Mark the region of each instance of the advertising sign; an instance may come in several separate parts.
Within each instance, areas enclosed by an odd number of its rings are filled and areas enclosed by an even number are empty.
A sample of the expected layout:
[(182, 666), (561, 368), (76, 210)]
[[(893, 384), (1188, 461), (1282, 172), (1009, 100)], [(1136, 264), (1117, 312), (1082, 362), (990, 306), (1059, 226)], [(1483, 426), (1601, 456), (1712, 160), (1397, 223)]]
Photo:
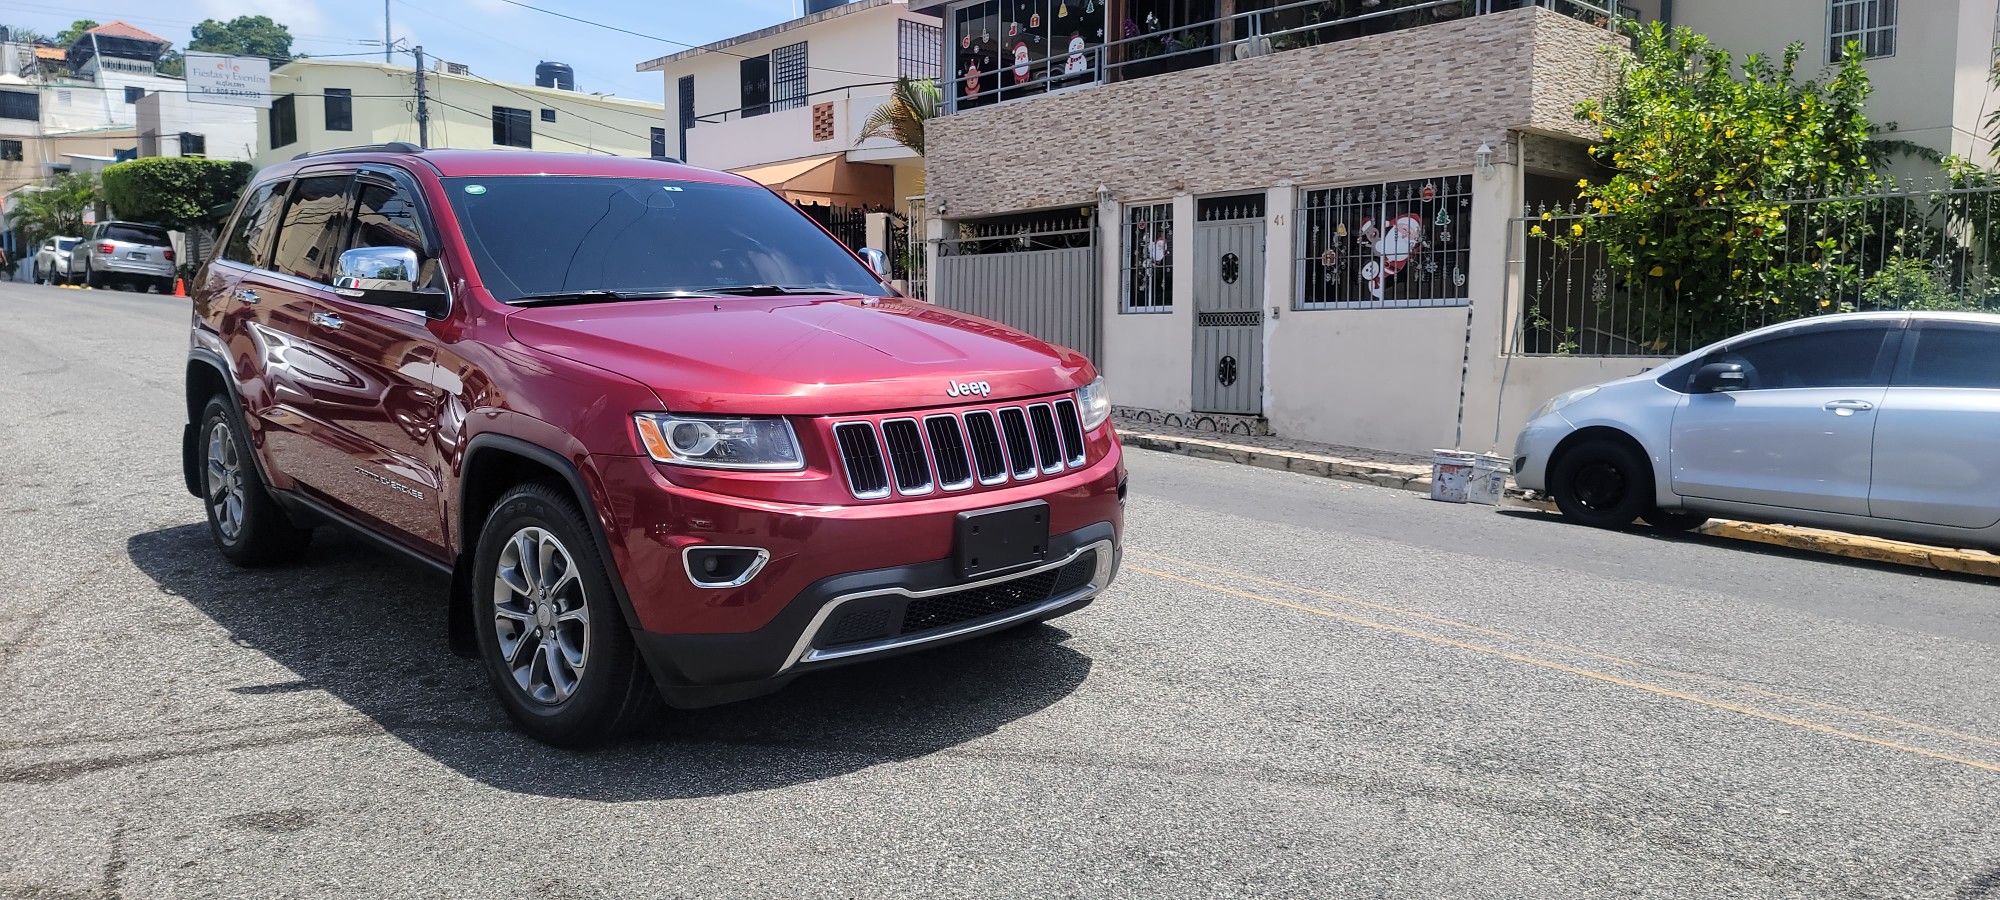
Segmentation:
[(269, 61), (259, 57), (230, 56), (188, 51), (185, 55), (185, 71), (189, 101), (194, 102), (268, 108), (271, 100), (271, 81)]

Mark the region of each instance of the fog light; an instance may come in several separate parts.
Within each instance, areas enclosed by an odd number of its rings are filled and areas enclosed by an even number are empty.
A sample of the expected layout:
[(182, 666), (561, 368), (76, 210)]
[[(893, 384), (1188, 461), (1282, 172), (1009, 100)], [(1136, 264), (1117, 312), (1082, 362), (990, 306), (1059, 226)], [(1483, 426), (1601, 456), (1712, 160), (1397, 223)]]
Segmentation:
[(683, 553), (684, 567), (691, 582), (700, 587), (715, 589), (740, 587), (752, 580), (769, 560), (769, 552), (761, 548), (700, 545), (686, 548)]

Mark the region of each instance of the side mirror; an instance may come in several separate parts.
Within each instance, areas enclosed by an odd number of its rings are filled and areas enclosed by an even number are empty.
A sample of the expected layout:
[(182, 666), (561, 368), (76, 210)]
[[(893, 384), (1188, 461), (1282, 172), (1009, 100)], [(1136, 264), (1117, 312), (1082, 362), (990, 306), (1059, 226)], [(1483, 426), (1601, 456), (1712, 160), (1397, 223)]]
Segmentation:
[(334, 292), (358, 303), (417, 311), (436, 318), (448, 312), (448, 297), (441, 291), (418, 289), (415, 282), (420, 264), (416, 252), (406, 247), (366, 247), (344, 251), (339, 258), (334, 283)]
[(1690, 392), (1695, 393), (1714, 393), (1741, 390), (1749, 386), (1747, 372), (1742, 364), (1730, 363), (1709, 363), (1700, 367), (1690, 381)]
[(884, 251), (870, 247), (864, 247), (856, 252), (876, 275), (884, 279), (890, 278), (891, 269), (889, 257)]

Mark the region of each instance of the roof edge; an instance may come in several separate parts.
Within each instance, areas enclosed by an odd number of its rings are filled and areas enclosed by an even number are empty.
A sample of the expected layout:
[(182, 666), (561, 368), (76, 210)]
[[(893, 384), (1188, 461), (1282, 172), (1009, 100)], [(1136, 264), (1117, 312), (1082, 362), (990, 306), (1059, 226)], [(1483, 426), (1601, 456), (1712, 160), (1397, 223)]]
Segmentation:
[(660, 71), (670, 64), (712, 52), (774, 36), (834, 19), (885, 6), (908, 6), (908, 0), (856, 0), (813, 14), (779, 23), (756, 31), (742, 34), (639, 63), (634, 69), (638, 72)]

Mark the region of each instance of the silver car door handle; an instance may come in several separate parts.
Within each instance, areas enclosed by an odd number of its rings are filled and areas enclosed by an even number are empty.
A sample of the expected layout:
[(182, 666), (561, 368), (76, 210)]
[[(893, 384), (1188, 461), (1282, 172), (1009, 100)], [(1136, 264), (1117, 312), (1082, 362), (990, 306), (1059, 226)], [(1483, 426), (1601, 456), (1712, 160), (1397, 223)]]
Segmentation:
[(260, 299), (254, 290), (246, 289), (238, 289), (234, 295), (236, 300), (242, 303), (249, 304), (254, 304), (258, 303)]
[(1824, 408), (1831, 411), (1840, 412), (1866, 411), (1874, 409), (1874, 404), (1867, 401), (1857, 400), (1835, 400), (1825, 404)]
[(324, 312), (315, 312), (310, 317), (311, 322), (315, 325), (332, 330), (338, 330), (344, 328), (344, 321), (337, 315)]

